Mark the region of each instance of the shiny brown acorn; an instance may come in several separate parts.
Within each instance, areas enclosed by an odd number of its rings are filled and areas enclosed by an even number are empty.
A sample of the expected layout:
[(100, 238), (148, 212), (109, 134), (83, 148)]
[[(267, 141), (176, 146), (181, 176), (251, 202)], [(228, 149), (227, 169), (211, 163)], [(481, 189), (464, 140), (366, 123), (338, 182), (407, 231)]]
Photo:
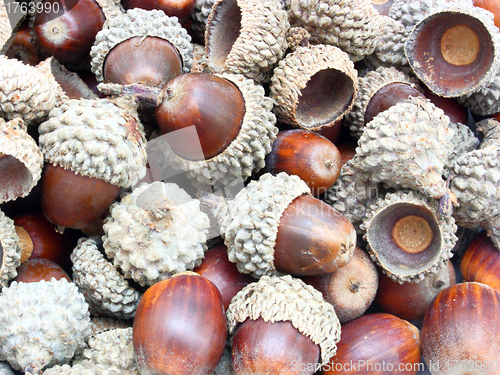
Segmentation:
[(15, 33), (13, 38), (8, 48), (5, 52), (5, 55), (10, 58), (15, 58), (21, 61), (26, 64), (34, 66), (43, 60), (43, 56), (40, 50), (32, 40), (32, 36), (30, 35), (30, 31), (27, 19), (21, 25)]
[(49, 281), (53, 278), (57, 280), (64, 278), (71, 282), (70, 278), (63, 268), (56, 263), (48, 259), (39, 258), (37, 259), (29, 259), (17, 268), (17, 275), (14, 279), (14, 281), (27, 283), (32, 282), (38, 282), (42, 280)]

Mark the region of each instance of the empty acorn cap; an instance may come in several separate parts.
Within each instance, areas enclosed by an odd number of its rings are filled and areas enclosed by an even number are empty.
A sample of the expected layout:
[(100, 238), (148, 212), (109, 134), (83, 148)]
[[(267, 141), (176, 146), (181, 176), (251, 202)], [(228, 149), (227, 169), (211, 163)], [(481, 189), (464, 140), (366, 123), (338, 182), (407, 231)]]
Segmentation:
[(270, 86), (270, 96), (274, 103), (274, 110), (279, 120), (295, 127), (310, 130), (318, 130), (332, 125), (350, 111), (357, 95), (358, 89), (357, 73), (352, 62), (347, 54), (337, 47), (326, 45), (297, 46), (294, 52), (288, 53), (274, 70)]
[(482, 86), (490, 84), (499, 68), (500, 50), (500, 32), (495, 25), (492, 13), (470, 3), (462, 2), (458, 3), (442, 0), (439, 5), (431, 9), (428, 15), (414, 27), (405, 44), (405, 53), (414, 72), (435, 94), (445, 97), (457, 97), (476, 91)]
[(287, 48), (286, 34), (289, 27), (287, 12), (282, 8), (281, 1), (269, 0), (217, 0), (214, 4), (206, 24), (205, 43), (210, 69), (215, 73), (238, 73), (258, 82), (268, 82), (272, 71), (275, 65), (284, 55)]
[(142, 125), (139, 120), (135, 108), (130, 106), (126, 101), (105, 99), (96, 99), (92, 100), (82, 99), (75, 100), (71, 99), (50, 112), (50, 119), (39, 125), (39, 144), (46, 161), (56, 166), (61, 166), (81, 175), (100, 179), (114, 185), (126, 188), (134, 185), (146, 174), (146, 142)]
[(99, 82), (104, 81), (103, 71), (103, 67), (106, 57), (113, 47), (126, 40), (136, 37), (158, 37), (169, 41), (177, 50), (182, 59), (183, 67), (183, 72), (189, 72), (193, 61), (191, 38), (178, 21), (177, 17), (170, 17), (160, 10), (146, 10), (137, 8), (127, 10), (127, 12), (111, 18), (105, 21), (102, 30), (97, 33), (95, 41), (90, 53), (92, 58), (91, 65), (91, 69)]
[(35, 141), (27, 132), (23, 120), (19, 118), (6, 122), (0, 117), (0, 169), (2, 176), (0, 183), (0, 203), (17, 199), (28, 195), (31, 190), (37, 183), (40, 179), (44, 161), (41, 151)]
[(8, 285), (9, 280), (10, 280), (17, 276), (17, 268), (20, 264), (21, 254), (21, 249), (18, 245), (19, 239), (15, 229), (14, 221), (8, 217), (0, 210), (0, 255), (1, 257), (0, 262), (1, 266), (0, 271), (0, 290)]
[(229, 260), (236, 264), (239, 271), (246, 274), (250, 273), (254, 278), (278, 274), (274, 265), (274, 252), (280, 219), (287, 206), (296, 198), (303, 194), (310, 194), (310, 190), (306, 183), (297, 176), (282, 172), (274, 176), (268, 173), (264, 174), (257, 180), (252, 181), (242, 190), (237, 194), (235, 198), (222, 208), (218, 215), (221, 225), (221, 232), (227, 247)]
[(340, 339), (341, 327), (333, 306), (324, 300), (321, 293), (309, 285), (305, 284), (302, 280), (293, 278), (289, 275), (279, 276), (264, 276), (257, 282), (252, 283), (243, 288), (232, 300), (226, 313), (229, 333), (234, 333), (237, 325), (248, 319), (256, 320), (260, 318), (267, 322), (290, 321), (297, 330), (309, 338), (321, 348), (320, 359), (322, 364), (326, 365), (331, 357), (335, 355), (337, 349), (336, 344)]
[(429, 275), (437, 272), (453, 254), (452, 251), (458, 238), (454, 235), (457, 229), (453, 217), (439, 215), (437, 211), (437, 202), (417, 192), (401, 190), (395, 193), (389, 193), (383, 198), (378, 199), (375, 204), (371, 206), (361, 227), (365, 231), (364, 238), (367, 242), (367, 249), (374, 262), (380, 266), (383, 272), (396, 282), (417, 282)]

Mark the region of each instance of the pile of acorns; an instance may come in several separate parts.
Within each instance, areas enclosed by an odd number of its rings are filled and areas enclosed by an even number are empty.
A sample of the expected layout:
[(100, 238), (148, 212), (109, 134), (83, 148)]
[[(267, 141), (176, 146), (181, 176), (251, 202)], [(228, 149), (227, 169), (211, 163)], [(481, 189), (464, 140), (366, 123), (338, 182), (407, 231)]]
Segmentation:
[(159, 0), (81, 0), (74, 2), (45, 0), (21, 3), (30, 11), (17, 25), (10, 24), (13, 2), (0, 3), (0, 374), (310, 375), (315, 374), (500, 374), (500, 29), (500, 6), (493, 0)]

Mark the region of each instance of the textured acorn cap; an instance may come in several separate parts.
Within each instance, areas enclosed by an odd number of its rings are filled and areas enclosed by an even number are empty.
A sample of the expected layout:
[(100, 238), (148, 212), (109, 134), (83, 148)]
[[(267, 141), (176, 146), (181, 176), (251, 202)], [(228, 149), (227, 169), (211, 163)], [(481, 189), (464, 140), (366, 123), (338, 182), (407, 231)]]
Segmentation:
[(303, 194), (310, 194), (310, 190), (306, 183), (297, 176), (282, 172), (274, 176), (268, 173), (264, 174), (257, 180), (252, 181), (221, 209), (217, 216), (220, 222), (221, 233), (228, 252), (228, 257), (231, 262), (236, 263), (239, 272), (246, 274), (250, 273), (253, 277), (258, 278), (277, 274), (274, 264), (274, 249), (276, 241), (280, 218), (287, 207), (294, 199)]
[(331, 357), (335, 355), (337, 349), (336, 344), (340, 339), (341, 327), (333, 306), (324, 300), (321, 293), (299, 279), (295, 279), (288, 275), (278, 277), (263, 276), (259, 281), (247, 285), (233, 297), (226, 313), (229, 333), (234, 333), (237, 325), (248, 319), (256, 320), (260, 318), (267, 322), (288, 321), (300, 332), (312, 340), (321, 350), (320, 361), (325, 366)]
[(355, 168), (368, 176), (372, 182), (381, 183), (394, 188), (409, 188), (420, 191), (434, 198), (441, 198), (446, 192), (446, 184), (442, 177), (444, 167), (447, 163), (453, 147), (452, 139), (454, 132), (449, 126), (449, 119), (443, 111), (426, 99), (412, 97), (399, 103), (380, 113), (364, 126), (352, 164)]
[(482, 116), (486, 116), (493, 115), (500, 112), (500, 71), (497, 71), (492, 83), (482, 86), (473, 92), (457, 98), (457, 101), (473, 113)]
[(461, 156), (466, 153), (476, 149), (480, 143), (479, 139), (475, 137), (474, 133), (471, 131), (469, 127), (463, 124), (459, 123), (450, 122), (449, 127), (454, 131), (454, 135), (451, 140), (453, 144), (452, 152), (449, 156), (449, 162), (445, 165), (443, 175), (447, 179), (452, 171), (453, 167), (453, 163)]
[(96, 2), (100, 7), (104, 15), (105, 19), (109, 19), (120, 15), (125, 12), (125, 10), (120, 0), (95, 0)]
[[(487, 10), (474, 6), (471, 1), (464, 1), (454, 2), (441, 0), (431, 9), (428, 15), (414, 26), (405, 44), (405, 53), (410, 65), (417, 77), (425, 83), (433, 93), (445, 97), (458, 97), (477, 90), (481, 87), (491, 83), (500, 66), (500, 32), (494, 23), (493, 14)], [(456, 43), (459, 38), (462, 42)]]
[(195, 186), (199, 188), (209, 189), (213, 186), (226, 186), (236, 180), (245, 180), (265, 166), (265, 156), (272, 151), (272, 144), (276, 138), (279, 129), (275, 126), (276, 117), (272, 112), (272, 100), (265, 96), (264, 88), (260, 85), (240, 74), (226, 74), (219, 75), (235, 84), (243, 96), (245, 104), (245, 111), (240, 130), (237, 136), (223, 152), (208, 160), (192, 161), (180, 157), (171, 150), (166, 141), (152, 142), (148, 147), (148, 154), (154, 154), (158, 159), (158, 164), (164, 163), (178, 170), (187, 171), (186, 175), (190, 178)]
[(67, 363), (75, 354), (82, 350), (90, 333), (90, 321), (88, 307), (83, 295), (79, 293), (75, 284), (69, 282), (64, 278), (56, 281), (53, 277), (51, 281), (42, 281), (30, 283), (12, 282), (8, 288), (4, 288), (0, 297), (0, 360), (7, 360), (15, 370), (19, 370), (31, 374), (38, 374), (43, 368), (58, 364)]
[(101, 31), (97, 33), (95, 41), (90, 53), (92, 58), (91, 65), (91, 69), (99, 82), (104, 81), (103, 71), (103, 67), (107, 54), (118, 44), (134, 37), (156, 37), (164, 39), (170, 42), (177, 50), (182, 59), (183, 67), (183, 72), (189, 72), (193, 61), (191, 38), (188, 34), (186, 29), (183, 28), (176, 17), (170, 17), (160, 10), (146, 10), (138, 8), (128, 10), (124, 13), (106, 20)]
[(483, 134), (483, 138), (478, 148), (482, 149), (488, 147), (500, 148), (500, 122), (495, 118), (488, 118), (477, 122), (476, 125), (477, 130)]
[(205, 43), (210, 69), (215, 73), (234, 73), (241, 74), (258, 82), (268, 82), (273, 69), (276, 64), (284, 55), (287, 48), (286, 33), (290, 26), (286, 11), (282, 8), (281, 1), (269, 0), (217, 0), (214, 4), (206, 24)]
[(344, 124), (348, 126), (353, 137), (358, 138), (361, 136), (363, 127), (365, 123), (365, 113), (372, 97), (383, 87), (392, 83), (402, 83), (407, 84), (420, 91), (422, 91), (416, 80), (404, 73), (394, 68), (379, 67), (376, 70), (367, 72), (365, 75), (358, 78), (358, 87), (359, 91), (351, 111), (345, 116)]
[(400, 22), (407, 30), (411, 30), (418, 23), (428, 15), (431, 10), (437, 6), (440, 0), (394, 0), (394, 1), (389, 11), (388, 16)]
[(191, 29), (195, 31), (199, 37), (199, 38), (203, 40), (205, 33), (206, 29), (206, 25), (211, 11), (216, 0), (196, 0), (195, 6), (193, 11), (191, 15)]
[(114, 185), (126, 188), (134, 185), (146, 174), (146, 142), (142, 125), (139, 120), (135, 109), (120, 100), (100, 99), (91, 100), (80, 99), (78, 100), (68, 100), (62, 105), (50, 112), (50, 118), (39, 126), (39, 144), (46, 161), (56, 166), (61, 166), (81, 175), (100, 179)]
[(121, 319), (128, 319), (133, 318), (141, 296), (138, 291), (131, 287), (121, 274), (117, 270), (112, 263), (108, 261), (100, 250), (102, 247), (102, 242), (99, 238), (94, 237), (90, 238), (80, 238), (77, 245), (71, 254), (73, 277), (73, 281), (77, 286), (89, 305), (89, 310), (92, 315), (104, 315)]
[(67, 364), (61, 365), (56, 365), (47, 369), (41, 373), (44, 375), (96, 375), (92, 368), (88, 368), (80, 364), (78, 364), (71, 366)]
[(11, 59), (1, 54), (0, 59), (0, 116), (7, 120), (17, 118), (21, 118), (27, 125), (44, 120), (52, 109), (67, 99), (60, 86), (56, 83), (55, 79), (48, 74), (43, 63), (35, 67), (23, 63), (16, 59)]
[(91, 325), (91, 335), (95, 335), (101, 332), (107, 331), (112, 329), (125, 328), (132, 327), (132, 320), (126, 320), (100, 316), (92, 316), (90, 321)]
[(204, 45), (198, 44), (194, 44), (193, 49), (193, 63), (191, 67), (190, 73), (211, 73), (210, 69), (208, 65), (208, 58), (205, 49)]
[(376, 11), (369, 0), (288, 0), (288, 13), (291, 26), (301, 26), (311, 33), (311, 42), (315, 44), (331, 44), (345, 51), (353, 61), (358, 61), (371, 54), (375, 49), (383, 32), (385, 18)]
[(340, 49), (330, 45), (310, 45), (308, 46), (297, 46), (295, 50), (285, 56), (274, 70), (270, 85), (270, 96), (274, 103), (274, 111), (280, 121), (296, 127), (311, 130), (318, 130), (332, 125), (350, 111), (357, 95), (358, 89), (358, 82), (357, 73), (352, 62), (347, 54)]
[[(457, 240), (455, 233), (457, 229), (453, 217), (440, 215), (437, 211), (437, 202), (417, 192), (401, 190), (395, 193), (389, 193), (383, 198), (378, 199), (375, 204), (371, 206), (360, 228), (365, 231), (364, 238), (367, 243), (367, 249), (373, 261), (382, 268), (383, 272), (393, 280), (399, 282), (418, 282), (428, 275), (435, 274), (453, 254), (452, 250)], [(432, 236), (431, 242), (421, 251), (414, 253), (404, 251), (399, 247), (392, 234), (393, 228), (398, 225), (399, 221), (408, 216), (416, 216), (426, 221)], [(422, 239), (412, 237), (409, 242), (413, 245), (421, 246)], [(409, 227), (408, 231), (412, 236), (414, 228)]]
[(17, 199), (28, 195), (31, 190), (37, 183), (40, 179), (44, 161), (42, 154), (38, 146), (32, 137), (27, 133), (25, 125), (22, 119), (19, 118), (6, 122), (0, 117), (0, 165), (3, 165), (2, 170), (2, 178), (0, 182), (0, 203)]
[(103, 246), (108, 257), (113, 260), (114, 266), (122, 270), (126, 278), (132, 278), (142, 286), (149, 285), (168, 278), (174, 274), (193, 269), (201, 264), (206, 248), (206, 233), (209, 226), (209, 220), (206, 214), (200, 211), (200, 202), (196, 199), (192, 199), (185, 191), (175, 184), (156, 181), (151, 184), (144, 183), (138, 186), (130, 193), (124, 194), (120, 202), (116, 202), (110, 206), (110, 213), (104, 222)]
[(0, 375), (14, 375), (14, 373), (10, 365), (6, 362), (0, 362)]
[(21, 254), (22, 252), (19, 246), (19, 238), (15, 229), (14, 221), (8, 217), (0, 210), (0, 243), (1, 257), (0, 280), (0, 289), (7, 287), (9, 281), (17, 276), (17, 268), (20, 264)]

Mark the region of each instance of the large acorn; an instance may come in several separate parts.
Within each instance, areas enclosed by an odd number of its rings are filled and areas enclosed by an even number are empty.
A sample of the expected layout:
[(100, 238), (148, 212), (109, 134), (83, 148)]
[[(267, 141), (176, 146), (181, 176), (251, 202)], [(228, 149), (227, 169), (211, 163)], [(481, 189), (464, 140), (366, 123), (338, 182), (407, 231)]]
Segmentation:
[(332, 272), (346, 264), (352, 257), (356, 242), (356, 233), (352, 225), (345, 217), (332, 207), (320, 200), (311, 196), (309, 187), (298, 177), (281, 172), (275, 176), (266, 173), (256, 181), (252, 181), (230, 201), (219, 209), (218, 217), (221, 222), (221, 232), (228, 250), (229, 260), (236, 263), (240, 272), (248, 273), (257, 278), (266, 275), (274, 275), (280, 272), (289, 273), (293, 275), (311, 275)]

